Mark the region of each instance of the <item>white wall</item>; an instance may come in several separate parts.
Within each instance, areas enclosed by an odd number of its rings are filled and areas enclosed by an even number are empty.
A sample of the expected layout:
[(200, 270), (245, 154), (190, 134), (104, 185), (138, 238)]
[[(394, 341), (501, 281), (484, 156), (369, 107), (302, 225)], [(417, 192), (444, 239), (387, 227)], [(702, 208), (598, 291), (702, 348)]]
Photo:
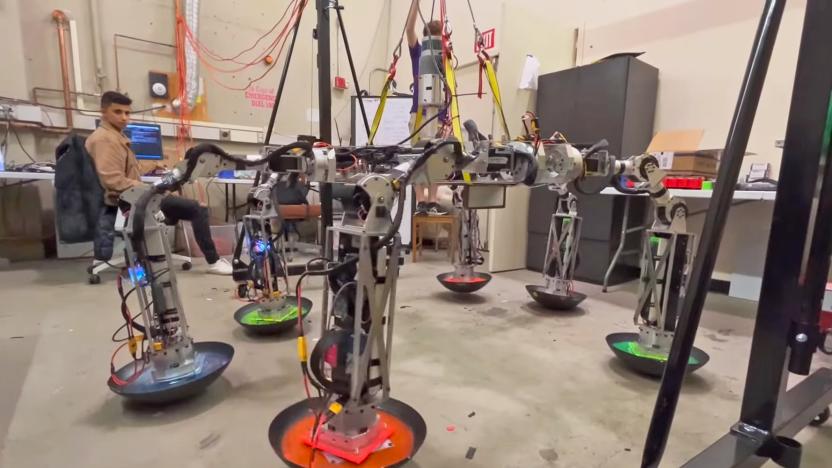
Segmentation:
[[(645, 51), (641, 59), (660, 69), (655, 131), (684, 128), (705, 128), (704, 147), (723, 147), (763, 3), (756, 0), (735, 0), (728, 2), (717, 0), (589, 0), (582, 2), (559, 0), (527, 0), (518, 3), (531, 13), (525, 18), (516, 18), (498, 30), (498, 41), (507, 34), (530, 43), (547, 44), (546, 38), (532, 38), (532, 30), (539, 26), (575, 28), (579, 30), (577, 65), (590, 63), (612, 53), (626, 51)], [(781, 154), (773, 142), (784, 137), (805, 4), (805, 0), (788, 1), (748, 149), (756, 155), (746, 157), (743, 173), (751, 162), (769, 162), (776, 178)], [(730, 275), (760, 275), (771, 215), (771, 204), (756, 203), (732, 208), (716, 268), (716, 276), (730, 279)], [(503, 9), (503, 2), (472, 0), (478, 17), (493, 18)], [(699, 233), (704, 216), (690, 218), (689, 228)], [(522, 106), (510, 110), (509, 123), (514, 126)], [(693, 211), (703, 209), (705, 204), (691, 202)], [(501, 85), (510, 86), (510, 78), (501, 76)], [(518, 58), (513, 52), (503, 56)], [(468, 26), (456, 26), (458, 32)]]
[(26, 88), (24, 84), (26, 80), (24, 61), (22, 51), (22, 35), (19, 9), (17, 0), (0, 0), (0, 44), (3, 44), (3, 67), (5, 72), (0, 74), (0, 89), (7, 97), (22, 98), (28, 97)]
[[(708, 148), (720, 148), (724, 146), (763, 2), (752, 0), (700, 0), (678, 1), (641, 0), (632, 2), (607, 2), (602, 21), (589, 22), (583, 27), (579, 50), (579, 63), (589, 63), (613, 52), (628, 51), (646, 51), (641, 59), (659, 68), (660, 72), (655, 130), (686, 128), (704, 128), (705, 134), (702, 145)], [(784, 138), (806, 0), (794, 0), (787, 4), (748, 146), (753, 155), (746, 156), (743, 166), (744, 174), (751, 162), (769, 162), (777, 178), (782, 151), (774, 147), (774, 140)], [(715, 276), (732, 282), (751, 281), (762, 273), (773, 203), (756, 203), (732, 208), (717, 262)], [(705, 216), (690, 218), (689, 230), (700, 233)], [(705, 204), (693, 203), (693, 209), (705, 209)]]
[[(59, 88), (61, 82), (55, 29), (49, 14), (56, 8), (68, 11), (78, 22), (84, 90), (95, 90), (94, 63), (89, 0), (68, 0), (40, 1), (6, 0), (7, 4), (19, 4), (26, 69), (29, 79), (25, 79), (26, 90), (36, 86)], [(288, 0), (202, 0), (199, 31), (201, 42), (220, 55), (232, 55), (251, 44), (274, 24), (289, 4)], [(278, 118), (277, 130), (282, 135), (317, 134), (318, 124), (310, 110), (317, 109), (317, 44), (311, 36), (316, 22), (315, 1), (310, 0), (303, 17)], [(110, 89), (116, 88), (115, 49), (113, 35), (117, 33), (167, 43), (174, 43), (174, 3), (169, 0), (126, 0), (112, 1), (100, 0), (103, 52), (107, 78), (104, 86)], [(382, 63), (387, 52), (388, 2), (383, 0), (342, 0), (344, 20), (361, 82), (366, 86), (373, 68)], [(256, 78), (269, 69), (265, 64), (258, 64), (246, 72), (227, 74), (217, 72), (202, 64), (200, 70), (205, 82), (209, 119), (214, 122), (265, 127), (271, 110), (251, 106), (243, 91), (226, 89), (222, 86), (245, 87), (249, 78)], [(138, 108), (149, 107), (147, 76), (149, 70), (169, 72), (176, 71), (172, 49), (119, 39), (119, 73), (121, 89), (129, 93)], [(337, 70), (351, 82), (346, 56), (333, 13), (331, 28), (333, 77)], [(355, 88), (351, 83), (348, 91), (333, 91), (333, 114), (338, 116), (342, 133), (349, 134), (349, 111), (342, 112)], [(283, 56), (256, 86), (275, 92), (288, 46), (288, 38)], [(213, 64), (228, 70), (237, 66)], [(255, 50), (260, 50), (269, 41), (262, 41)], [(94, 99), (88, 105), (95, 107)]]
[[(90, 0), (0, 0), (0, 41), (4, 48), (4, 73), (0, 74), (0, 96), (30, 99), (32, 87), (61, 88), (61, 79), (56, 29), (50, 13), (55, 9), (65, 10), (77, 22), (83, 90), (96, 92)], [(232, 55), (251, 44), (274, 24), (288, 4), (289, 0), (202, 0), (199, 33), (206, 46), (222, 55)], [(315, 117), (318, 101), (316, 53), (317, 45), (311, 34), (316, 22), (315, 1), (309, 0), (303, 19), (278, 116), (276, 132), (288, 138), (301, 134), (318, 134), (318, 123)], [(116, 88), (115, 50), (113, 36), (117, 33), (167, 43), (174, 42), (174, 2), (170, 0), (98, 0), (100, 5), (102, 47), (106, 75), (105, 90)], [(385, 0), (342, 0), (344, 19), (362, 85), (366, 88), (375, 67), (382, 66), (391, 48), (388, 44), (389, 2)], [(172, 49), (119, 39), (119, 64), (120, 88), (134, 98), (134, 109), (149, 106), (147, 75), (149, 70), (169, 72), (176, 71)], [(216, 83), (202, 64), (210, 121), (265, 128), (271, 109), (251, 107), (243, 91), (228, 90)], [(346, 143), (350, 133), (349, 101), (356, 88), (351, 81), (345, 53), (333, 13), (331, 27), (333, 77), (338, 70), (351, 83), (348, 91), (333, 91), (333, 113)], [(20, 133), (27, 150), (40, 160), (51, 160), (56, 145), (66, 135), (21, 128)], [(283, 63), (281, 56), (276, 65), (258, 85), (276, 90)], [(22, 163), (28, 160), (13, 139), (7, 161)], [(258, 145), (224, 144), (227, 150), (246, 153), (257, 152)], [(239, 85), (246, 83), (246, 76), (215, 76), (224, 83)], [(51, 193), (46, 186), (41, 197), (46, 209), (45, 220), (50, 220)], [(63, 103), (59, 93), (43, 101), (57, 106)], [(224, 198), (215, 186), (211, 201), (214, 206)], [(252, 67), (251, 77), (266, 71), (266, 65)], [(85, 104), (87, 108), (97, 108), (96, 98), (91, 98)], [(380, 74), (374, 73), (375, 83), (380, 87)], [(171, 141), (165, 147), (176, 147)]]
[[(524, 112), (536, 110), (536, 91), (519, 89), (520, 77), (527, 53), (533, 55), (541, 62), (541, 73), (548, 73), (572, 67), (574, 44), (574, 28), (549, 17), (538, 15), (534, 8), (519, 0), (511, 0), (503, 3), (501, 13), (501, 22), (497, 29), (497, 39), (500, 50), (500, 59), (498, 74), (505, 113), (510, 132), (514, 138), (523, 132), (520, 118)], [(490, 210), (488, 235), (489, 243), (489, 272), (525, 268), (528, 231), (528, 219), (529, 189), (523, 185), (508, 189), (505, 209)], [(494, 118), (494, 134), (501, 134), (499, 120)], [(519, 35), (520, 24), (523, 32)]]

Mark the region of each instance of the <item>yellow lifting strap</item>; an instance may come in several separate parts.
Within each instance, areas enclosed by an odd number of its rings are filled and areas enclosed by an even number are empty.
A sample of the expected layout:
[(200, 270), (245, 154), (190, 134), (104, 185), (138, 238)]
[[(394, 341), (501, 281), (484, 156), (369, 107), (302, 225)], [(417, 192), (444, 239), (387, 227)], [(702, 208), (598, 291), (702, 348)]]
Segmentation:
[(422, 124), (424, 110), (422, 106), (421, 99), (418, 104), (413, 127), (414, 128), (410, 129), (413, 134), (411, 140), (411, 144), (414, 145), (420, 140), (420, 134), (419, 130)]
[(390, 86), (393, 80), (393, 75), (389, 74), (387, 79), (384, 84), (380, 96), (380, 101), (372, 122), (368, 139), (368, 145), (373, 145), (374, 139), (379, 129), (389, 92)]
[(401, 43), (401, 39), (393, 55), (393, 59), (388, 71), (387, 77), (380, 94), (380, 101), (378, 107), (374, 116), (373, 121), (368, 138), (368, 145), (373, 145), (374, 139), (378, 131), (385, 108), (389, 93), (390, 87), (396, 75), (397, 63), (400, 57)]
[(457, 90), (452, 61), (447, 54), (444, 59), (444, 65), (448, 90), (450, 94), (450, 119), (454, 136), (456, 137), (459, 142), (463, 142), (458, 103), (457, 96)]
[(485, 70), (487, 78), (492, 94), (494, 103), (498, 111), (505, 136), (509, 141), (511, 139), (509, 130), (502, 103), (500, 90), (493, 64), (490, 58), (486, 56), (484, 63)]

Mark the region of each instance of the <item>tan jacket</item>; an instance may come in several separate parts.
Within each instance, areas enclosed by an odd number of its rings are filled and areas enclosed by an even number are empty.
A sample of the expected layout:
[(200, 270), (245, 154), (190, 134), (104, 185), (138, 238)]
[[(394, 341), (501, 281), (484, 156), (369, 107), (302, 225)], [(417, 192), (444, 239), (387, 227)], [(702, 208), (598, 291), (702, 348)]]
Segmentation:
[(117, 207), (119, 195), (124, 191), (135, 186), (142, 185), (139, 164), (130, 146), (130, 140), (120, 131), (103, 120), (101, 124), (86, 140), (85, 147), (93, 159), (100, 182), (105, 191), (105, 204)]

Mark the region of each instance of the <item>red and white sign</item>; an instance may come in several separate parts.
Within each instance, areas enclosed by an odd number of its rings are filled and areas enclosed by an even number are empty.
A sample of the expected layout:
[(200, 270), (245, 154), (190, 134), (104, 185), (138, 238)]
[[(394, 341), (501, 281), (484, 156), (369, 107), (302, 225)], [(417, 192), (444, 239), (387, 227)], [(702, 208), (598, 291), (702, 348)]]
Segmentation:
[[(483, 41), (483, 50), (493, 49), (495, 46), (495, 27), (490, 29), (486, 30), (481, 33)], [(476, 44), (475, 46), (475, 53), (476, 51)]]
[(249, 100), (250, 106), (254, 108), (272, 108), (276, 99), (275, 88), (262, 88), (256, 85), (255, 85), (245, 91), (245, 98)]

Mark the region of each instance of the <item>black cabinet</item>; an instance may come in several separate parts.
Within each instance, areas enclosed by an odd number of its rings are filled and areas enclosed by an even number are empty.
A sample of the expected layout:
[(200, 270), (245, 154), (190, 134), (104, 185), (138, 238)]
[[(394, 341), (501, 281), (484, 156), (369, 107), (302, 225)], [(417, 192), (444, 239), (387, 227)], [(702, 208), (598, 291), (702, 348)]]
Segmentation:
[[(643, 152), (652, 138), (659, 70), (633, 57), (618, 57), (589, 65), (540, 76), (537, 97), (537, 111), (543, 136), (547, 137), (557, 130), (562, 133), (573, 143), (593, 143), (604, 138), (609, 142), (609, 152), (620, 159)], [(619, 243), (625, 200), (623, 196), (594, 195), (578, 195), (578, 210), (583, 219), (579, 261), (575, 276), (580, 280), (601, 284), (607, 267)], [(527, 268), (538, 271), (542, 269), (549, 223), (554, 206), (554, 194), (544, 187), (532, 189), (529, 212)], [(638, 273), (638, 254), (620, 258), (621, 266), (612, 273), (611, 285), (636, 277)], [(628, 226), (643, 224), (647, 210), (652, 209), (646, 197), (631, 197)], [(634, 234), (628, 237), (627, 250), (640, 248), (640, 237)]]

